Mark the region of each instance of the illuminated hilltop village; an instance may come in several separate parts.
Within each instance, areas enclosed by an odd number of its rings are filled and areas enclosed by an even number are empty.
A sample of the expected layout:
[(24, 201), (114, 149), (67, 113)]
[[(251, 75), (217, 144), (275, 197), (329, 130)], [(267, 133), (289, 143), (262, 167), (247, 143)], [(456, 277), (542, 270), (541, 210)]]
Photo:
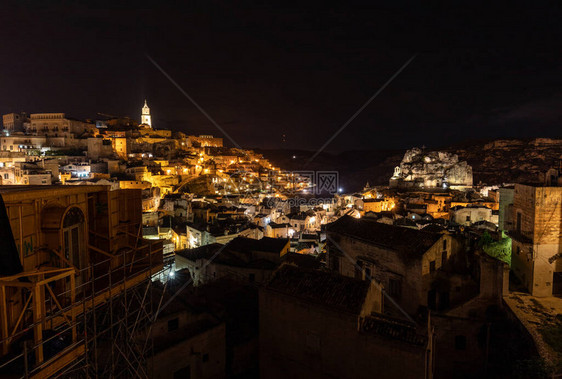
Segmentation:
[[(0, 248), (0, 309), (8, 310), (0, 318), (0, 375), (47, 377), (79, 372), (84, 377), (170, 377), (226, 378), (259, 376), (264, 378), (307, 377), (371, 378), (376, 371), (378, 377), (455, 378), (460, 365), (473, 378), (495, 369), (511, 377), (505, 362), (560, 358), (541, 333), (544, 327), (559, 329), (556, 313), (562, 312), (562, 258), (560, 252), (561, 165), (546, 171), (538, 184), (473, 186), (472, 167), (453, 154), (415, 148), (407, 151), (387, 186), (366, 187), (357, 193), (341, 193), (334, 172), (319, 172), (334, 191), (319, 196), (313, 172), (287, 172), (252, 150), (224, 146), (222, 137), (196, 136), (158, 128), (145, 100), (140, 121), (107, 115), (96, 120), (79, 121), (62, 113), (4, 114), (4, 130), (0, 139), (0, 222), (5, 233)], [(505, 352), (505, 346), (511, 346), (508, 357), (495, 363), (486, 356)]]

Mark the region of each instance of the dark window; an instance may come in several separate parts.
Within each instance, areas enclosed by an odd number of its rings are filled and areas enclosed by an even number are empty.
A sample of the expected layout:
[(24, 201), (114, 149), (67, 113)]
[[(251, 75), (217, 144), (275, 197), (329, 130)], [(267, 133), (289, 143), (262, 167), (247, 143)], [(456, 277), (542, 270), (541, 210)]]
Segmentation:
[(363, 271), (363, 262), (359, 260), (356, 263), (355, 278), (358, 279), (362, 279)]
[(435, 261), (433, 260), (434, 261), (430, 261), (430, 272), (434, 272), (436, 268)]
[(168, 331), (173, 331), (178, 329), (179, 327), (179, 319), (177, 318), (175, 318), (168, 321)]
[(455, 348), (458, 350), (466, 350), (467, 341), (466, 340), (466, 336), (460, 335), (459, 335), (455, 337)]
[(209, 354), (203, 354), (202, 359), (203, 362), (208, 362), (209, 360)]
[(442, 261), (441, 265), (443, 266), (447, 260), (447, 251), (443, 251), (442, 254)]
[(470, 222), (471, 218), (469, 214), (467, 217), (466, 215), (466, 221), (469, 222)]
[(401, 280), (399, 279), (390, 279), (389, 282), (388, 291), (391, 296), (395, 298), (400, 298), (401, 296)]
[(191, 370), (189, 365), (179, 370), (174, 372), (173, 377), (173, 379), (190, 379), (191, 377)]
[(521, 213), (517, 213), (516, 228), (517, 232), (520, 233), (521, 231), (522, 217)]
[(440, 292), (439, 295), (439, 307), (438, 305), (439, 310), (444, 310), (448, 308), (450, 304), (450, 299), (449, 292)]
[(437, 293), (435, 289), (428, 291), (427, 299), (428, 307), (429, 309), (434, 310), (436, 309), (437, 299)]
[(329, 257), (330, 259), (330, 264), (331, 270), (338, 272), (339, 272), (340, 267), (339, 263), (339, 259), (336, 255), (335, 257), (333, 254)]
[(445, 238), (443, 241), (443, 250), (446, 250), (447, 248), (447, 241)]

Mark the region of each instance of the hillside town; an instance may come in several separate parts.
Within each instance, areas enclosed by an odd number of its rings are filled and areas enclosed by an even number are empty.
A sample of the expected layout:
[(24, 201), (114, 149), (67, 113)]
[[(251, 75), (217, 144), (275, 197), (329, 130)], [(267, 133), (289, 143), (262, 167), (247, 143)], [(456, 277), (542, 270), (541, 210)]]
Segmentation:
[(12, 113), (4, 115), (0, 152), (0, 221), (2, 225), (0, 279), (0, 374), (16, 377), (71, 377), (242, 378), (328, 377), (351, 378), (394, 378), (544, 377), (562, 373), (562, 257), (561, 242), (562, 166), (558, 163), (531, 183), (473, 183), (472, 167), (452, 153), (421, 148), (408, 149), (385, 185), (366, 185), (355, 193), (343, 193), (337, 182), (337, 172), (288, 171), (251, 150), (227, 146), (221, 137), (194, 135), (158, 128), (145, 101), (138, 120), (107, 115), (92, 120), (78, 120), (61, 113)]

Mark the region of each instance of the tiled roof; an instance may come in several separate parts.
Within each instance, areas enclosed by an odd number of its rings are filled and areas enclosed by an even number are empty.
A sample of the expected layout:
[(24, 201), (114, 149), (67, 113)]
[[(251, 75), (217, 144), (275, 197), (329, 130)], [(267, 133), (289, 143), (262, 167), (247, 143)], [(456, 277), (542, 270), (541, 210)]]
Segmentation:
[(407, 228), (379, 223), (372, 220), (358, 219), (348, 216), (344, 216), (327, 226), (327, 234), (336, 233), (358, 239), (374, 245), (383, 247), (410, 255), (422, 255), (441, 238), (441, 234), (432, 233), (421, 230)]
[(267, 289), (304, 300), (311, 303), (316, 303), (345, 312), (349, 312), (355, 314), (359, 314), (364, 303), (369, 287), (369, 282), (327, 272), (313, 270), (301, 269), (291, 265), (284, 265), (276, 271), (273, 277), (267, 285)]

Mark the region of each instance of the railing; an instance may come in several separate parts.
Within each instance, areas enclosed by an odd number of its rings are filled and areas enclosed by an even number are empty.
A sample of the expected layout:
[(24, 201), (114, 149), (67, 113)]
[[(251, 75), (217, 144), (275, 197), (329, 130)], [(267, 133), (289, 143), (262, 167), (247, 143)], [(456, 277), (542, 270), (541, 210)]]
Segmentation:
[[(31, 293), (41, 296), (37, 288), (31, 291), (28, 299), (15, 326), (7, 333), (3, 332), (0, 344), (4, 349), (3, 356), (0, 360), (0, 376), (7, 374), (18, 375), (22, 378), (28, 378), (40, 373), (42, 377), (50, 376), (84, 355), (87, 350), (88, 339), (93, 337), (87, 334), (87, 315), (89, 311), (119, 295), (128, 289), (154, 277), (163, 269), (162, 244), (151, 243), (140, 246), (144, 253), (133, 250), (114, 255), (104, 252), (106, 259), (92, 263), (87, 267), (77, 270), (70, 268), (71, 274), (54, 280), (64, 280), (65, 291), (56, 293), (47, 284), (43, 285), (38, 282), (29, 284), (35, 287), (41, 286), (49, 295), (44, 301), (46, 310), (44, 316), (37, 306), (30, 306)], [(17, 283), (3, 282), (0, 277), (0, 289), (5, 292), (5, 288), (10, 286), (23, 287)], [(66, 281), (69, 276), (74, 285), (69, 287)], [(53, 334), (44, 339), (47, 329)], [(120, 263), (116, 268), (115, 261)], [(153, 244), (158, 246), (152, 250)]]

